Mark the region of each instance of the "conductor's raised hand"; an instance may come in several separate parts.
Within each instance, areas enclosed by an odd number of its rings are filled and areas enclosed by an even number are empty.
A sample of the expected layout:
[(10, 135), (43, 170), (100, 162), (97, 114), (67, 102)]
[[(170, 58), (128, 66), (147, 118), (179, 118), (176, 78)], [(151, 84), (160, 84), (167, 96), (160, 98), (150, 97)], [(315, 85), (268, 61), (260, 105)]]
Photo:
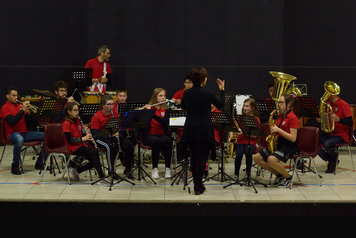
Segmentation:
[(225, 80), (221, 80), (220, 78), (217, 78), (217, 84), (220, 90), (224, 90), (225, 86)]

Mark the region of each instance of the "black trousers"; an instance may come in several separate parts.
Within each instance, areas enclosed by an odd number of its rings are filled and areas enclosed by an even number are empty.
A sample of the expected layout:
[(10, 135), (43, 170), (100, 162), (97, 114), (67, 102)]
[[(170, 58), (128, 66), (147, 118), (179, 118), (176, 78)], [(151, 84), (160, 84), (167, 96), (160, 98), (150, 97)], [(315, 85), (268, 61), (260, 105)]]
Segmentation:
[(152, 167), (154, 168), (158, 168), (159, 154), (162, 150), (165, 160), (165, 166), (166, 168), (170, 168), (172, 153), (172, 146), (173, 144), (171, 138), (165, 135), (150, 135), (150, 134), (143, 137), (143, 144), (152, 148)]
[(194, 186), (194, 190), (200, 190), (203, 186), (202, 180), (206, 167), (206, 163), (208, 159), (210, 152), (211, 148), (211, 144), (210, 143), (202, 142), (188, 142), (187, 145), (191, 154), (191, 169), (193, 177)]
[(80, 166), (77, 170), (79, 174), (89, 169), (94, 168), (97, 172), (100, 178), (106, 177), (102, 169), (99, 157), (99, 154), (97, 150), (82, 146), (73, 153), (75, 155), (85, 157), (89, 162), (85, 165), (81, 167)]

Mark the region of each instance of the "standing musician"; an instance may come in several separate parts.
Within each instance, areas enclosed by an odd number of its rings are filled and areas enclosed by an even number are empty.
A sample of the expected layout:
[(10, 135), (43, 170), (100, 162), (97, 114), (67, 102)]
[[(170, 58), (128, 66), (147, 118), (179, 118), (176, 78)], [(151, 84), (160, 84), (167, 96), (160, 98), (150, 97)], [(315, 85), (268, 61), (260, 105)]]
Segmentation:
[[(146, 109), (155, 109), (155, 113), (152, 118), (150, 124), (150, 128), (142, 130), (142, 140), (143, 144), (152, 148), (152, 179), (158, 179), (159, 177), (158, 169), (159, 155), (160, 151), (162, 151), (165, 159), (165, 178), (171, 178), (171, 173), (170, 168), (172, 153), (172, 146), (173, 144), (170, 133), (168, 129), (169, 121), (169, 112), (165, 103), (166, 99), (166, 90), (162, 88), (155, 88), (152, 95), (148, 105), (143, 106)], [(162, 103), (162, 104), (150, 107), (152, 105), (158, 103)]]
[[(252, 157), (252, 154), (255, 150), (256, 149), (256, 145), (257, 137), (253, 136), (250, 137), (250, 152), (251, 154), (248, 154), (248, 148), (249, 138), (240, 131), (238, 133), (237, 131), (236, 144), (236, 151), (235, 164), (235, 168), (234, 177), (236, 181), (239, 179), (239, 173), (243, 156), (245, 154), (245, 158)], [(255, 117), (259, 124), (261, 120), (259, 120), (257, 107), (255, 99), (251, 98), (248, 98), (244, 100), (243, 106), (243, 110), (242, 110), (244, 115), (251, 116)]]
[[(335, 150), (335, 145), (342, 143), (349, 143), (350, 134), (350, 127), (352, 127), (353, 123), (350, 105), (346, 101), (342, 100), (339, 96), (335, 95), (331, 95), (326, 102), (328, 104), (332, 107), (334, 113), (330, 116), (331, 120), (335, 122), (335, 126), (333, 131), (329, 133), (326, 133), (322, 130), (319, 137), (319, 143), (324, 147), (320, 147), (318, 155), (324, 160), (328, 162), (326, 173), (334, 173), (336, 166), (338, 162), (337, 154)], [(320, 122), (320, 118), (316, 119)]]
[[(105, 176), (100, 163), (99, 155), (99, 151), (96, 149), (89, 148), (86, 142), (88, 141), (92, 141), (93, 139), (92, 135), (88, 129), (85, 136), (83, 134), (84, 127), (78, 118), (79, 112), (79, 108), (76, 102), (71, 102), (66, 105), (66, 114), (64, 122), (62, 124), (62, 129), (65, 135), (66, 139), (67, 147), (71, 154), (79, 156), (84, 157), (90, 162), (78, 168), (71, 168), (72, 175), (74, 176), (76, 180), (79, 180), (79, 174), (94, 167), (100, 178), (104, 178)], [(99, 185), (106, 186), (110, 186), (110, 181), (103, 179), (98, 182)]]
[(277, 133), (278, 137), (277, 142), (277, 150), (271, 154), (266, 148), (253, 156), (254, 162), (263, 168), (273, 173), (277, 178), (277, 182), (279, 186), (289, 186), (291, 182), (292, 177), (285, 168), (280, 162), (286, 163), (290, 156), (298, 152), (299, 150), (296, 142), (297, 136), (297, 130), (299, 126), (299, 121), (297, 117), (293, 111), (294, 99), (295, 95), (285, 94), (280, 97), (278, 102), (279, 106), (279, 114), (275, 125), (270, 126), (270, 133)]
[[(37, 131), (28, 131), (28, 124), (32, 124), (34, 120), (31, 115), (32, 111), (31, 106), (29, 101), (26, 101), (21, 104), (17, 104), (18, 96), (18, 91), (15, 87), (11, 87), (7, 89), (6, 96), (7, 101), (2, 107), (0, 112), (0, 116), (4, 121), (5, 129), (5, 133), (6, 139), (14, 144), (13, 153), (13, 160), (12, 164), (11, 173), (15, 175), (20, 175), (21, 173), (19, 168), (21, 157), (21, 150), (24, 142), (37, 141), (44, 141), (44, 133)], [(34, 167), (39, 170), (43, 169), (44, 165), (43, 157), (46, 158), (47, 154), (44, 149), (40, 154)]]
[(97, 57), (92, 59), (88, 60), (84, 68), (91, 68), (92, 70), (92, 86), (89, 87), (89, 91), (93, 91), (103, 93), (107, 92), (106, 91), (106, 86), (110, 84), (110, 78), (112, 71), (111, 67), (109, 62), (108, 62), (111, 56), (111, 52), (109, 46), (105, 45), (101, 45), (98, 49)]
[(215, 147), (214, 130), (211, 119), (211, 104), (212, 104), (219, 108), (224, 107), (225, 97), (224, 90), (225, 82), (217, 78), (217, 84), (220, 90), (220, 97), (218, 100), (216, 96), (205, 88), (207, 81), (207, 70), (204, 68), (193, 68), (190, 72), (190, 78), (193, 83), (193, 87), (185, 91), (181, 103), (181, 107), (187, 111), (187, 115), (183, 132), (182, 141), (188, 146), (191, 153), (191, 167), (194, 184), (194, 190), (196, 195), (202, 194), (206, 189), (203, 185), (202, 180), (205, 169), (206, 163), (208, 159), (211, 148)]
[[(101, 102), (101, 106), (102, 110), (98, 111), (91, 120), (91, 129), (93, 136), (97, 139), (95, 139), (99, 147), (106, 149), (106, 153), (109, 167), (109, 172), (114, 170), (116, 156), (117, 156), (119, 151), (124, 148), (120, 144), (119, 137), (119, 133), (118, 131), (114, 134), (110, 136), (100, 136), (100, 130), (103, 129), (107, 121), (111, 118), (120, 118), (119, 114), (113, 110), (114, 105), (114, 101), (111, 95), (103, 95)], [(124, 161), (125, 168), (124, 173), (128, 178), (132, 178), (132, 175), (130, 173), (133, 161), (133, 155), (130, 157), (125, 156), (126, 159), (129, 158), (129, 161)], [(113, 173), (114, 179), (119, 179), (116, 173)]]

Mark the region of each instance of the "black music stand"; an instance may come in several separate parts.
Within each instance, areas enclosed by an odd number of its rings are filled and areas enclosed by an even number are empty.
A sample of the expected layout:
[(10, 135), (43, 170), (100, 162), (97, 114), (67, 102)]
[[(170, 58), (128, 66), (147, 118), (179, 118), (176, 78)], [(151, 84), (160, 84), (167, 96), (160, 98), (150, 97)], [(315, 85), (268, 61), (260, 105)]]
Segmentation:
[(117, 111), (120, 116), (120, 117), (124, 117), (126, 113), (126, 112), (137, 109), (138, 108), (140, 108), (147, 104), (145, 103), (119, 103), (118, 106), (118, 111)]
[[(173, 182), (172, 180), (171, 187), (176, 182), (177, 186), (178, 185), (181, 179), (184, 183), (183, 188), (184, 191), (185, 189), (191, 181), (189, 183), (188, 180), (188, 172), (190, 169), (190, 161), (188, 156), (183, 156), (183, 159), (181, 165), (177, 166), (175, 169), (179, 168), (177, 167), (182, 167), (180, 171), (174, 175), (172, 176)], [(170, 114), (170, 121), (173, 117), (174, 118), (186, 117), (186, 111), (182, 110), (172, 110)], [(171, 125), (171, 123), (170, 122), (170, 127), (173, 128), (182, 128), (185, 126), (183, 125), (178, 125), (180, 126), (175, 125)], [(176, 149), (176, 144), (174, 140), (174, 145)], [(186, 149), (185, 147), (184, 151)]]
[(62, 112), (66, 102), (66, 100), (60, 99), (45, 99), (40, 102), (39, 108), (37, 114), (39, 122), (40, 121), (45, 123), (50, 121), (48, 120), (54, 117), (56, 113)]
[(132, 176), (135, 170), (138, 170), (138, 176), (137, 180), (145, 179), (145, 175), (149, 177), (152, 182), (156, 185), (157, 184), (149, 175), (144, 169), (143, 166), (143, 162), (141, 158), (141, 149), (140, 140), (142, 135), (141, 134), (141, 129), (148, 128), (149, 128), (151, 120), (155, 111), (156, 110), (133, 110), (126, 112), (125, 116), (122, 122), (122, 127), (127, 128), (136, 128), (136, 129), (138, 133), (137, 141), (138, 147), (138, 159), (137, 164), (130, 172)]
[(206, 179), (208, 180), (211, 178), (213, 179), (221, 175), (221, 177), (220, 181), (223, 182), (229, 179), (233, 181), (233, 178), (227, 174), (225, 173), (224, 162), (224, 151), (223, 138), (223, 134), (225, 130), (230, 132), (233, 131), (233, 132), (238, 130), (237, 129), (232, 121), (232, 118), (227, 114), (223, 112), (212, 112), (211, 118), (213, 125), (217, 128), (218, 128), (222, 135), (220, 139), (221, 151), (221, 159), (220, 164), (218, 167), (218, 173)]
[(300, 118), (303, 117), (303, 127), (305, 124), (304, 118), (316, 118), (320, 117), (319, 112), (319, 107), (318, 103), (315, 98), (306, 96), (302, 96), (304, 97), (298, 97), (297, 104), (295, 107), (295, 113), (299, 119)]
[[(92, 84), (92, 69), (90, 68), (79, 68), (81, 69), (77, 69), (71, 70), (70, 74), (71, 82), (74, 82), (74, 88), (75, 88), (72, 95), (75, 99), (75, 100), (80, 102), (83, 98), (80, 92), (82, 91), (86, 91), (87, 87)], [(75, 93), (78, 92), (80, 97), (81, 98), (76, 97)]]
[(79, 114), (83, 122), (83, 123), (88, 124), (91, 120), (94, 115), (100, 110), (100, 104), (81, 104), (79, 108), (80, 109)]
[[(120, 118), (112, 118), (108, 119), (103, 128), (104, 129), (101, 129), (96, 137), (110, 137), (117, 132), (120, 125)], [(114, 163), (110, 169), (108, 175), (92, 183), (92, 185), (109, 177), (111, 177), (111, 181), (109, 191), (111, 191), (113, 184), (115, 169)], [(122, 178), (121, 176), (117, 175), (119, 178), (118, 182), (115, 183), (117, 184), (121, 182), (121, 181), (125, 181), (133, 185), (136, 185), (130, 181), (125, 178), (127, 177)], [(108, 158), (109, 160), (112, 158)]]
[(261, 120), (261, 124), (268, 122), (270, 115), (271, 112), (276, 109), (276, 106), (273, 100), (273, 99), (269, 100), (256, 100), (256, 106), (258, 111), (260, 115)]
[[(254, 116), (241, 115), (237, 115), (237, 120), (238, 124), (244, 135), (248, 137), (248, 152), (246, 156), (246, 172), (247, 186), (253, 185), (252, 186), (257, 194), (257, 191), (252, 181), (259, 184), (264, 186), (266, 187), (268, 186), (258, 181), (251, 178), (252, 156), (251, 146), (250, 139), (251, 141), (251, 136), (260, 136), (262, 133), (260, 126), (257, 120)], [(237, 181), (235, 181), (223, 187), (224, 188), (234, 184), (239, 184), (241, 187), (243, 184)]]

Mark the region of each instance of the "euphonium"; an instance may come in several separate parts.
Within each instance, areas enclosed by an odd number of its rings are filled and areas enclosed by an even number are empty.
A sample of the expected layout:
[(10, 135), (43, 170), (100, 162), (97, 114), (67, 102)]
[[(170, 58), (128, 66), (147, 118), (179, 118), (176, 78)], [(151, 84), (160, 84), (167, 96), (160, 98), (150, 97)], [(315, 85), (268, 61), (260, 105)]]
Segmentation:
[[(296, 77), (285, 73), (280, 72), (270, 71), (269, 73), (271, 74), (274, 79), (273, 91), (272, 98), (274, 101), (277, 109), (273, 110), (270, 114), (270, 116), (268, 122), (270, 126), (270, 127), (274, 125), (275, 125), (277, 117), (276, 118), (276, 114), (278, 111), (279, 106), (278, 104), (279, 98), (285, 93), (290, 91), (290, 93), (297, 94), (299, 94), (295, 96), (299, 96), (301, 95), (300, 90), (296, 90), (295, 87), (290, 87), (292, 88), (288, 89), (290, 82), (297, 79)], [(270, 135), (266, 137), (266, 141), (268, 146), (268, 150), (272, 153), (276, 150), (277, 144), (277, 138), (278, 138), (276, 133), (270, 133)]]
[(333, 114), (333, 110), (331, 106), (327, 103), (326, 102), (330, 96), (334, 95), (338, 95), (340, 92), (340, 87), (334, 82), (330, 81), (326, 81), (324, 84), (325, 93), (323, 95), (320, 100), (319, 112), (321, 121), (320, 120), (321, 126), (321, 128), (324, 132), (329, 133), (333, 131), (335, 126), (335, 124), (333, 120), (331, 120), (329, 115)]

